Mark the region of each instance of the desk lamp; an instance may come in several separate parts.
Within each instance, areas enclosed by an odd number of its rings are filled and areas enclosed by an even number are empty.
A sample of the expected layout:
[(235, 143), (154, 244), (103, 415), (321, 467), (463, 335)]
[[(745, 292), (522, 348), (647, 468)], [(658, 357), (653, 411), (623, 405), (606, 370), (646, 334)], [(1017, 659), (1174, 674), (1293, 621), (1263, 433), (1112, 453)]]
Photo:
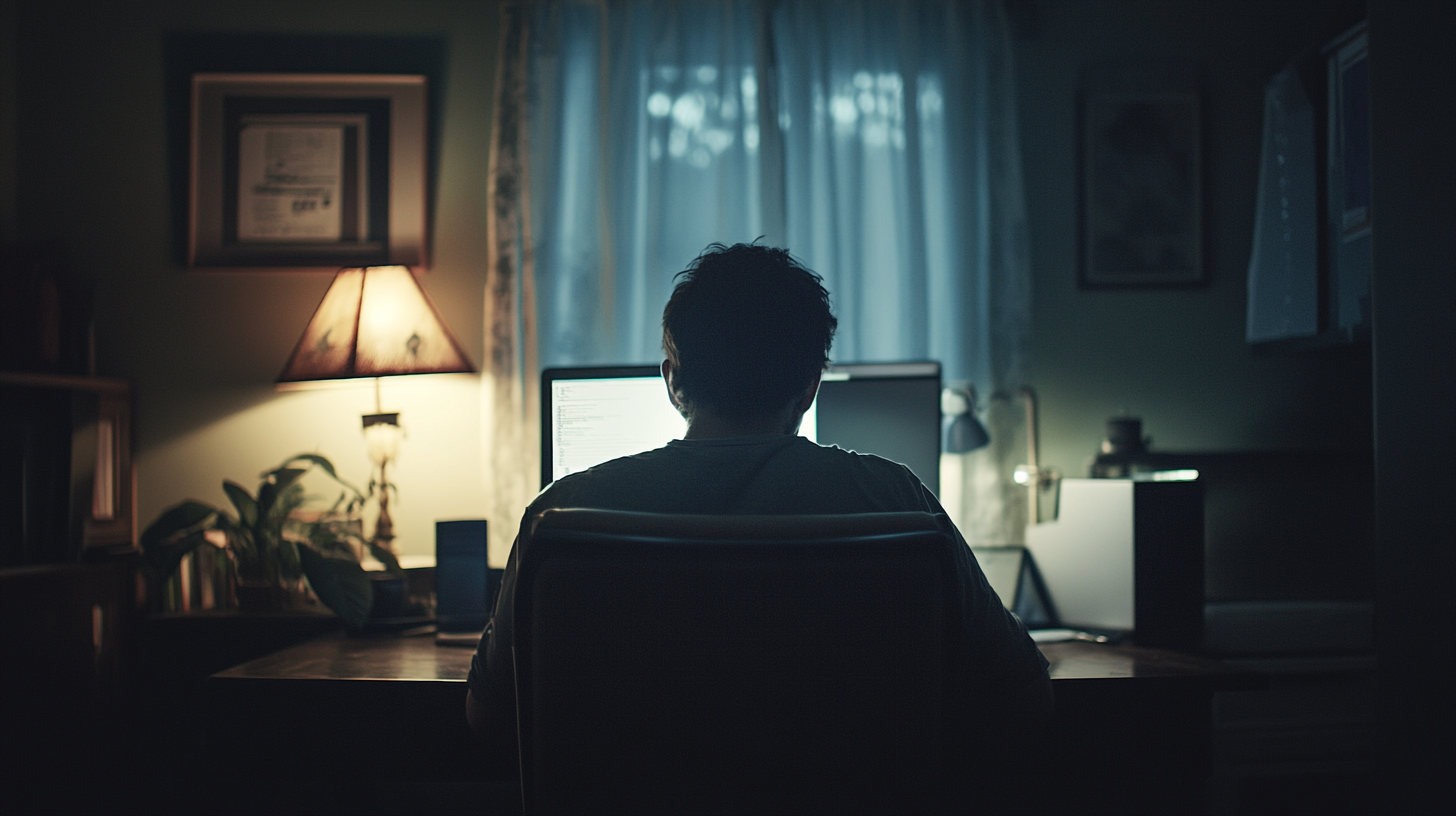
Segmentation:
[(379, 511), (372, 543), (392, 554), (393, 526), (388, 510), (389, 486), (387, 466), (397, 458), (403, 433), (397, 413), (384, 413), (380, 401), (379, 378), (386, 376), (435, 373), (472, 373), (476, 370), (409, 269), (403, 265), (342, 269), (337, 273), (278, 379), (278, 383), (375, 377), (375, 413), (362, 416), (362, 425), (371, 460), (379, 471), (370, 488), (379, 490)]
[[(991, 399), (1021, 399), (1026, 406), (1027, 464), (1017, 466), (1013, 480), (1028, 488), (1028, 520), (1031, 525), (1041, 522), (1039, 492), (1056, 486), (1061, 474), (1053, 468), (1045, 468), (1038, 465), (1037, 424), (1037, 402), (1035, 392), (1029, 387), (1021, 387), (1012, 396), (998, 391)], [(985, 427), (976, 416), (976, 393), (971, 385), (947, 387), (942, 394), (942, 413), (950, 418), (945, 434), (944, 449), (950, 453), (968, 453), (987, 446), (991, 440)]]
[(990, 440), (987, 430), (976, 416), (976, 393), (973, 386), (967, 384), (960, 386), (953, 385), (942, 391), (942, 414), (949, 418), (944, 437), (944, 448), (946, 452), (959, 454), (972, 452), (988, 445)]

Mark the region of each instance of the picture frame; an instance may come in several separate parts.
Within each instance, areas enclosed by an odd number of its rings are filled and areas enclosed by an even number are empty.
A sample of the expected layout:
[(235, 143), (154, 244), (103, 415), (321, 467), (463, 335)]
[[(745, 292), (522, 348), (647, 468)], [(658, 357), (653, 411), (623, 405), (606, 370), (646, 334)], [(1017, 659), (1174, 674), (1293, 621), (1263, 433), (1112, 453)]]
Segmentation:
[(1085, 94), (1082, 114), (1081, 237), (1080, 285), (1085, 288), (1180, 286), (1201, 285), (1207, 281), (1202, 242), (1202, 158), (1200, 100), (1195, 92), (1100, 92)]
[(393, 264), (422, 268), (428, 266), (426, 209), (427, 169), (426, 81), (424, 75), (195, 73), (192, 77), (191, 136), (187, 260), (188, 268), (316, 269)]
[(1331, 196), (1331, 214), (1337, 224), (1339, 241), (1350, 242), (1369, 234), (1372, 225), (1369, 120), (1368, 37), (1362, 26), (1345, 41), (1332, 48), (1329, 60), (1329, 121), (1327, 130), (1330, 177), (1327, 188)]
[(1327, 199), (1328, 273), (1326, 282), (1328, 330), (1344, 341), (1367, 340), (1372, 326), (1371, 282), (1373, 273), (1372, 229), (1373, 225), (1370, 129), (1369, 50), (1367, 29), (1361, 23), (1326, 47), (1327, 93), (1326, 195)]

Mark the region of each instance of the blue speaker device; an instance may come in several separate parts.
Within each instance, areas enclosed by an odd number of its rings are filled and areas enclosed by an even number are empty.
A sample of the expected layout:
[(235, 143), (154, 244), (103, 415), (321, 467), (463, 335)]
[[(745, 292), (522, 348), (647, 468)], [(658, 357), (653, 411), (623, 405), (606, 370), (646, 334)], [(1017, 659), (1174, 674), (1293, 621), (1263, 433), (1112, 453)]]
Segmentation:
[(501, 570), (490, 570), (487, 559), (487, 522), (483, 519), (436, 521), (436, 550), (435, 583), (437, 630), (437, 643), (475, 647), (486, 627)]

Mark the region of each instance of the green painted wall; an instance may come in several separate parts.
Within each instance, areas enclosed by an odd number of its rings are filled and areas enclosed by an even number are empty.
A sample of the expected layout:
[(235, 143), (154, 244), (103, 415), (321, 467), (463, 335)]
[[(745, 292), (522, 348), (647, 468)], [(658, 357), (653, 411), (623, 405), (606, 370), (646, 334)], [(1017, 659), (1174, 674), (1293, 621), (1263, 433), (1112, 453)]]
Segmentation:
[[(1125, 411), (1141, 418), (1156, 450), (1190, 452), (1370, 446), (1370, 366), (1368, 349), (1299, 355), (1259, 355), (1244, 344), (1246, 276), (1252, 233), (1265, 82), (1302, 49), (1319, 45), (1360, 17), (1360, 3), (1309, 0), (1237, 3), (1169, 2), (1163, 0), (1038, 0), (1014, 5), (1021, 127), (1034, 276), (1030, 382), (1039, 392), (1042, 461), (1079, 477), (1103, 437), (1105, 420)], [(1165, 64), (1192, 72), (1201, 87), (1204, 123), (1204, 238), (1209, 284), (1195, 289), (1085, 290), (1078, 288), (1077, 109), (1079, 89), (1106, 66), (1157, 76)]]

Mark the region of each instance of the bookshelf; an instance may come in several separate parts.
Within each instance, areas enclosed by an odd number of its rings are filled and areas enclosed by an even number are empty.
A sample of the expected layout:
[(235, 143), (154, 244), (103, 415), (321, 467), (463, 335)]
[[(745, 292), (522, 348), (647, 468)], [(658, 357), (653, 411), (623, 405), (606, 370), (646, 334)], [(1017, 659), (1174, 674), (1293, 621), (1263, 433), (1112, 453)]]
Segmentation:
[(0, 370), (0, 569), (51, 563), (75, 563), (135, 552), (136, 540), (135, 478), (131, 452), (131, 390), (127, 381), (109, 378)]

